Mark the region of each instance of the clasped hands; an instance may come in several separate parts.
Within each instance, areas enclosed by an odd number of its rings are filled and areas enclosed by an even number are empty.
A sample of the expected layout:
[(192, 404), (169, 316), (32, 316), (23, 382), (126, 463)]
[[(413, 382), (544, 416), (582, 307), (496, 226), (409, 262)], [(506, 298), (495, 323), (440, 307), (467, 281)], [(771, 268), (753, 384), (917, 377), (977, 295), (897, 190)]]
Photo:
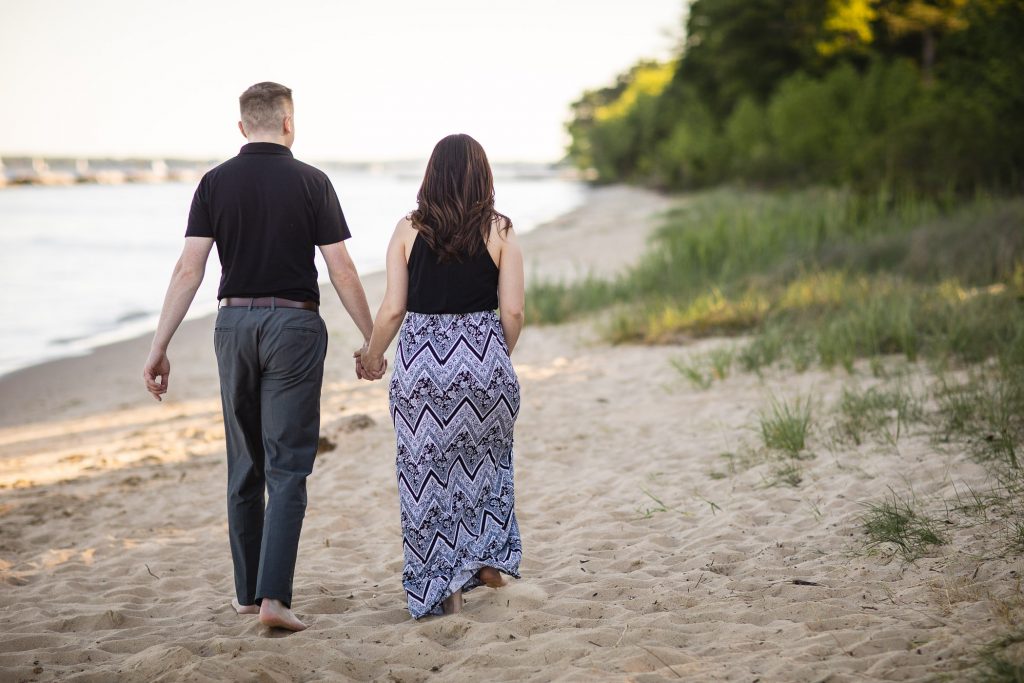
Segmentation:
[(368, 353), (368, 344), (364, 344), (362, 347), (354, 352), (353, 357), (355, 360), (355, 369), (357, 378), (372, 381), (380, 380), (385, 374), (387, 367), (387, 360), (382, 356), (371, 357)]

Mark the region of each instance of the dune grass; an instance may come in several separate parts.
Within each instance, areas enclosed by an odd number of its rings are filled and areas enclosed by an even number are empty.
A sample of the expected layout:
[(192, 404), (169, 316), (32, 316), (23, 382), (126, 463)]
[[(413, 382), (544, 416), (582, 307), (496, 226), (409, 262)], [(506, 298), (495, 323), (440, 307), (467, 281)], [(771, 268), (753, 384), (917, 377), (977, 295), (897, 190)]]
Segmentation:
[(766, 448), (778, 450), (795, 459), (800, 459), (803, 455), (811, 425), (811, 400), (809, 396), (803, 399), (798, 398), (790, 402), (775, 398), (771, 399), (768, 409), (760, 414), (760, 431), (762, 440)]
[(1001, 637), (990, 643), (979, 653), (977, 662), (971, 675), (967, 680), (973, 681), (977, 683), (1024, 683), (1024, 630), (1019, 629)]
[(534, 283), (527, 298), (529, 321), (554, 324), (607, 307), (613, 311), (604, 333), (611, 342), (661, 343), (708, 335), (754, 333), (758, 339), (737, 357), (743, 369), (757, 370), (784, 358), (801, 370), (814, 361), (850, 368), (856, 358), (897, 352), (909, 358), (950, 355), (971, 362), (995, 355), (1014, 339), (1024, 342), (1024, 200), (1000, 200), (982, 197), (957, 205), (916, 198), (897, 199), (883, 193), (867, 197), (827, 189), (778, 194), (717, 190), (688, 198), (664, 220), (647, 254), (620, 278), (609, 280), (591, 278), (575, 283)]
[[(723, 351), (673, 363), (678, 371), (698, 388), (726, 378), (733, 368), (760, 373), (771, 365), (802, 371), (816, 363), (853, 372), (858, 359), (868, 359), (881, 372), (881, 358), (896, 354), (912, 361), (927, 359), (938, 367), (972, 367), (968, 382), (951, 380), (936, 394), (945, 437), (970, 440), (974, 454), (1020, 473), (1024, 432), (1024, 199), (973, 198), (939, 200), (878, 194), (868, 196), (823, 189), (773, 194), (722, 189), (687, 197), (665, 219), (648, 251), (635, 266), (614, 280), (591, 278), (575, 283), (534, 283), (527, 296), (529, 321), (553, 324), (605, 308), (604, 334), (610, 342), (663, 343), (710, 335), (745, 335), (746, 341)], [(874, 434), (897, 440), (908, 422), (921, 418), (917, 400), (892, 393), (844, 397), (840, 435), (854, 443)]]
[(939, 532), (939, 523), (921, 511), (918, 503), (912, 496), (902, 497), (890, 489), (890, 495), (880, 501), (864, 503), (866, 510), (861, 519), (862, 530), (868, 537), (868, 547), (874, 546), (889, 545), (902, 555), (905, 560), (911, 561), (924, 554), (932, 547), (944, 544), (946, 540)]
[(1021, 466), (1022, 452), (1024, 445), (1024, 363), (1012, 355), (1020, 348), (1015, 346), (989, 364), (971, 367), (967, 379), (957, 382), (941, 376), (936, 393), (942, 432), (946, 439), (957, 438), (966, 440), (975, 456), (992, 465), (1004, 475), (1024, 476)]
[(924, 420), (924, 409), (920, 398), (907, 387), (898, 383), (894, 386), (880, 386), (861, 391), (847, 387), (843, 389), (838, 407), (839, 416), (834, 431), (838, 442), (860, 445), (872, 437), (879, 437), (890, 443), (895, 443), (906, 431), (909, 423)]

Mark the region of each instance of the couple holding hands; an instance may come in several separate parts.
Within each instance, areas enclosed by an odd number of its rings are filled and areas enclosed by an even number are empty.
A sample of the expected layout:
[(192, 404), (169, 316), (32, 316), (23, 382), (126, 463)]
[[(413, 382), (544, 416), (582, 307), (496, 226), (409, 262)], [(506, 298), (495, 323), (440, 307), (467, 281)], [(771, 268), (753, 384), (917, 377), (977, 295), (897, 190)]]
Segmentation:
[(306, 502), (306, 477), (312, 472), (319, 435), (319, 405), (328, 335), (320, 311), (314, 252), (319, 247), (340, 300), (366, 341), (354, 355), (358, 378), (379, 381), (387, 371), (386, 350), (398, 335), (389, 389), (389, 404), (397, 439), (396, 465), (404, 555), (403, 583), (412, 617), (460, 612), (463, 592), (481, 585), (501, 587), (504, 573), (518, 578), (522, 544), (515, 515), (512, 451), (514, 425), (520, 406), (519, 383), (509, 358), (523, 326), (524, 284), (522, 255), (509, 219), (494, 209), (493, 175), (483, 148), (468, 135), (448, 135), (434, 146), (417, 198), (417, 208), (397, 223), (386, 254), (387, 287), (376, 318), (372, 318), (361, 282), (343, 241), (351, 236), (333, 185), (322, 171), (294, 159), (290, 150), (295, 134), (292, 90), (272, 82), (254, 84), (241, 95), (239, 129), (248, 141), (237, 156), (212, 169), (200, 181), (190, 209), (184, 249), (174, 269), (143, 376), (147, 389), (158, 401), (167, 390), (170, 367), (166, 350), (198, 290), (214, 243), (222, 266), (214, 336), (226, 433), (228, 524), (236, 593), (232, 603), (239, 614), (258, 614), (262, 624), (297, 631), (307, 627), (291, 610), (293, 575)]

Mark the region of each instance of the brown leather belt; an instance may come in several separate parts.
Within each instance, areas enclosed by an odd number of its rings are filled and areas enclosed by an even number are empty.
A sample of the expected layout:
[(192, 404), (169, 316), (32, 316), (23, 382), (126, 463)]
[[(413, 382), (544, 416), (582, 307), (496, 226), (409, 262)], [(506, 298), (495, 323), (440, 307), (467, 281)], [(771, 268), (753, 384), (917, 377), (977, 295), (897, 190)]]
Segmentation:
[(315, 302), (309, 301), (295, 301), (278, 297), (225, 297), (219, 301), (219, 307), (237, 307), (270, 308), (280, 307), (281, 308), (298, 308), (318, 312), (318, 306)]

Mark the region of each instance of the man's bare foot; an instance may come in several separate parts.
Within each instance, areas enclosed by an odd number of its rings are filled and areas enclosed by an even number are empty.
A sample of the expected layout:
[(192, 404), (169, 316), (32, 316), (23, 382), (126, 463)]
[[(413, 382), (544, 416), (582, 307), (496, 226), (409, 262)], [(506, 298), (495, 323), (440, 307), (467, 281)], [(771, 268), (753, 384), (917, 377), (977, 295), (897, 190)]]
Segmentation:
[(276, 599), (264, 598), (261, 603), (259, 610), (259, 619), (261, 623), (269, 627), (274, 627), (287, 629), (293, 631), (301, 631), (307, 628), (305, 624), (298, 619), (289, 608), (284, 606), (282, 602)]
[(260, 610), (259, 606), (255, 604), (245, 605), (240, 604), (237, 598), (233, 598), (231, 602), (232, 606), (238, 614), (259, 614)]
[(462, 591), (458, 590), (442, 602), (442, 609), (445, 615), (455, 614), (461, 612), (463, 607), (463, 600)]
[(491, 567), (485, 567), (480, 569), (477, 576), (482, 583), (488, 587), (496, 589), (505, 586), (506, 583), (499, 571)]

